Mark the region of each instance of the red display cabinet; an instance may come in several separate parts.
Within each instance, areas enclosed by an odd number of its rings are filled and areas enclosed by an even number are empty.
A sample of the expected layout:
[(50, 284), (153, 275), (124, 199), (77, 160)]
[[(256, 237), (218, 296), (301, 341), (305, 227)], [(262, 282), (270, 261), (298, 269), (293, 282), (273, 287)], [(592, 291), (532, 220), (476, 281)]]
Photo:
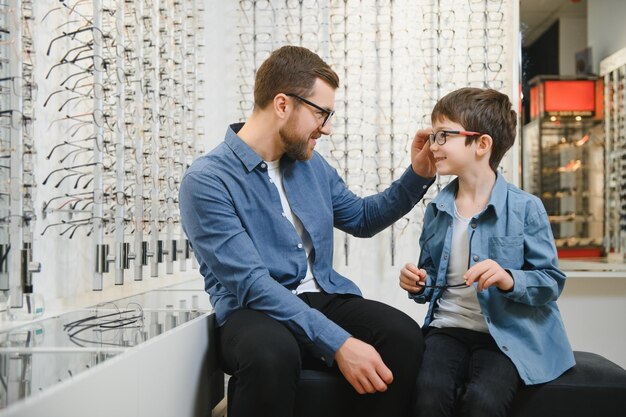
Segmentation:
[(522, 127), (522, 187), (541, 198), (548, 214), (560, 257), (594, 258), (602, 255), (604, 222), (603, 218), (604, 168), (604, 141), (602, 127), (602, 82), (594, 77), (574, 78), (541, 76), (531, 79), (530, 102), (531, 121)]

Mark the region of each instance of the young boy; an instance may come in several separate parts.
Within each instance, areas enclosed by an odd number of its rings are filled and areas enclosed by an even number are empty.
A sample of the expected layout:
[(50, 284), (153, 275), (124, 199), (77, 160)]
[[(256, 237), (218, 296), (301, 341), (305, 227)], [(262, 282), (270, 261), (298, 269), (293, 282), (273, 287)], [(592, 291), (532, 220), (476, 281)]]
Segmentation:
[(420, 242), (421, 252), (418, 265), (406, 264), (400, 273), (400, 285), (418, 303), (431, 302), (423, 325), (426, 349), (418, 378), (415, 414), (422, 417), (459, 415), (466, 416), (504, 416), (520, 384), (537, 384), (553, 380), (575, 364), (573, 355), (556, 302), (564, 286), (565, 274), (558, 269), (556, 248), (546, 212), (539, 199), (506, 182), (497, 169), (504, 154), (515, 143), (516, 115), (507, 96), (494, 90), (463, 88), (444, 96), (434, 107), (431, 117), (434, 132), (429, 139), (438, 174), (458, 176), (427, 206)]

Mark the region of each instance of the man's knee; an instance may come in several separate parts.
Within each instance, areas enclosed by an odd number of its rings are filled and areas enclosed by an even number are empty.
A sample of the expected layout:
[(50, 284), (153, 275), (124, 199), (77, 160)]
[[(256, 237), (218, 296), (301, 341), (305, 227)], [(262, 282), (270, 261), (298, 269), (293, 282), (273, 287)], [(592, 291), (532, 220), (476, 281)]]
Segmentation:
[(249, 310), (240, 310), (231, 317), (220, 334), (223, 363), (226, 371), (240, 378), (263, 381), (285, 379), (290, 383), (298, 378), (301, 365), (300, 349), (297, 341), (293, 334), (282, 324), (257, 311)]
[(424, 342), (420, 326), (411, 318), (402, 312), (398, 311), (388, 325), (384, 329), (385, 337), (393, 348), (395, 354), (404, 356), (404, 358), (411, 357), (417, 358), (419, 364), (423, 355), (424, 349)]
[(301, 357), (299, 347), (292, 335), (274, 335), (274, 338), (263, 338), (247, 345), (240, 350), (239, 360), (240, 360), (238, 372), (239, 375), (245, 374), (249, 376), (257, 376), (267, 382), (277, 379), (286, 379), (292, 381), (297, 381), (301, 367)]
[(249, 347), (248, 362), (252, 362), (262, 371), (270, 372), (273, 370), (278, 370), (301, 369), (301, 358), (299, 349), (297, 344), (287, 340), (276, 340), (272, 343), (258, 344)]

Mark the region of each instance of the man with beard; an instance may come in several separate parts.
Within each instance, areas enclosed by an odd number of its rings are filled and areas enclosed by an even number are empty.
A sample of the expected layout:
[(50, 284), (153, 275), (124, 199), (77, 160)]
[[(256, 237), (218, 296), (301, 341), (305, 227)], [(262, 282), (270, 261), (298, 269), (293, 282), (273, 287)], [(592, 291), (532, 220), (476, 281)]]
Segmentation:
[(350, 414), (399, 417), (407, 415), (423, 349), (420, 327), (410, 317), (390, 306), (363, 298), (356, 284), (333, 270), (333, 227), (360, 237), (369, 237), (387, 227), (411, 210), (433, 182), (435, 167), (427, 142), (429, 131), (418, 131), (412, 144), (410, 165), (402, 176), (382, 193), (361, 199), (350, 191), (337, 173), (314, 149), (319, 138), (330, 133), (338, 76), (319, 56), (303, 47), (285, 46), (273, 52), (257, 71), (254, 90), (254, 110), (245, 123), (231, 125), (227, 130), (224, 142), (193, 163), (183, 178), (180, 190), (181, 222), (195, 252), (217, 319), (221, 368), (237, 378), (228, 417), (255, 416), (287, 417), (292, 415), (298, 378), (302, 367), (324, 367), (330, 372), (340, 372), (354, 389), (355, 399), (345, 399), (359, 406)]

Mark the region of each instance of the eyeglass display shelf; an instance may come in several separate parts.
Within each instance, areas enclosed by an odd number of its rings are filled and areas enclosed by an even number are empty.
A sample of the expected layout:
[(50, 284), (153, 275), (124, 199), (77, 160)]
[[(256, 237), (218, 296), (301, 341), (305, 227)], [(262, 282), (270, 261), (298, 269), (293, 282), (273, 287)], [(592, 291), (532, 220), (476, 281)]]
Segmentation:
[(207, 294), (194, 283), (184, 283), (151, 291), (33, 321), (15, 325), (0, 332), (0, 416), (4, 414), (3, 410), (87, 371), (144, 343), (206, 315), (212, 311)]
[(605, 257), (603, 258), (595, 258), (559, 259), (559, 267), (565, 273), (568, 278), (607, 278), (626, 279), (626, 261), (619, 259), (610, 259)]
[(121, 348), (116, 349), (82, 350), (77, 349), (64, 351), (51, 350), (47, 351), (34, 351), (30, 349), (13, 349), (7, 350), (3, 348), (0, 352), (0, 362), (1, 374), (3, 382), (0, 387), (0, 416), (5, 408), (28, 398), (83, 373), (108, 360), (124, 352)]

